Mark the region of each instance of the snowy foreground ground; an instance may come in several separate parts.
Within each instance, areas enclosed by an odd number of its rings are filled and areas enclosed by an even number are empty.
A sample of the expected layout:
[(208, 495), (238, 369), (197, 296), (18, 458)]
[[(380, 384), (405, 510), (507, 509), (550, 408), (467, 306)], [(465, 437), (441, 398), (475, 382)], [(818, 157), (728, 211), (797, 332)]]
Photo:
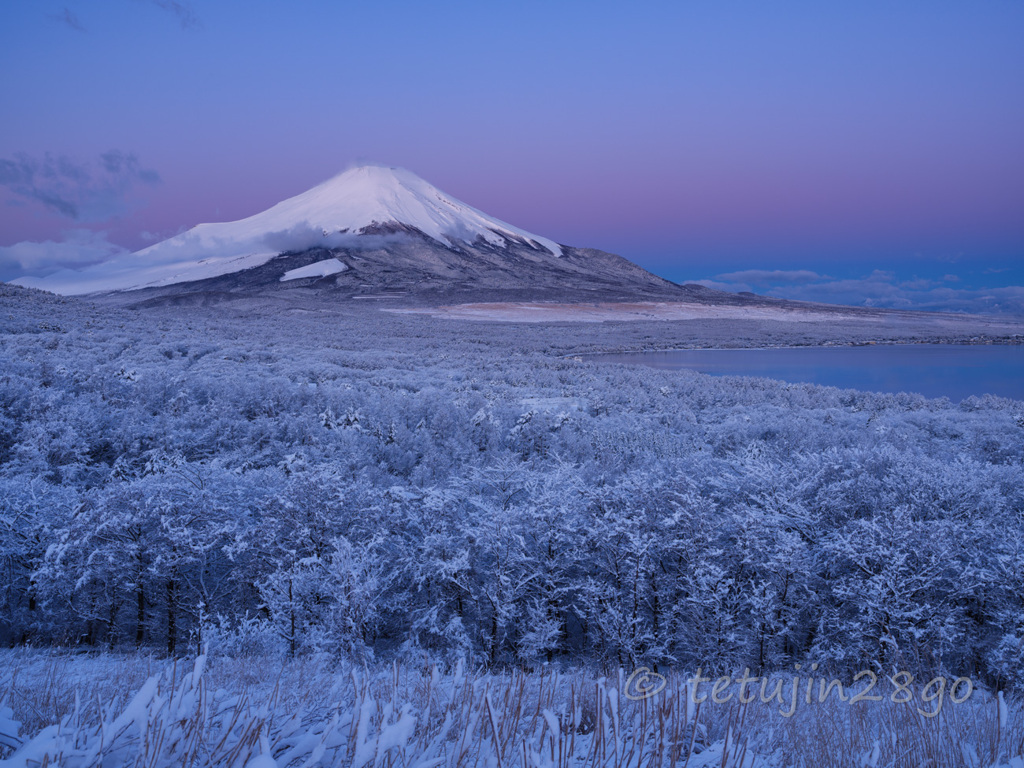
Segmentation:
[(965, 702), (922, 700), (918, 689), (909, 703), (895, 703), (887, 691), (882, 701), (855, 701), (856, 694), (869, 695), (862, 686), (823, 698), (815, 679), (809, 699), (802, 683), (792, 697), (792, 679), (776, 678), (740, 692), (737, 685), (720, 689), (669, 673), (665, 680), (648, 676), (649, 690), (621, 668), (602, 675), (578, 667), (499, 672), (470, 671), (460, 661), (445, 670), (430, 664), (395, 663), (370, 669), (347, 667), (333, 659), (312, 657), (284, 662), (252, 657), (163, 661), (144, 656), (83, 655), (23, 650), (0, 652), (0, 680), (7, 704), (0, 706), (0, 744), (18, 748), (1, 766), (169, 766), (208, 765), (268, 768), (275, 766), (607, 766), (618, 768), (649, 766), (968, 766), (1024, 766), (1024, 720), (1017, 704), (977, 691)]
[[(862, 314), (844, 313), (835, 309), (821, 310), (788, 307), (725, 305), (676, 301), (588, 302), (587, 303), (513, 302), (480, 302), (411, 308), (397, 308), (386, 310), (400, 314), (424, 314), (436, 317), (460, 320), (497, 321), (513, 323), (589, 323), (655, 321), (693, 321), (726, 320), (749, 322), (814, 324), (835, 329), (845, 324), (874, 326), (883, 333), (891, 326), (892, 318), (882, 314), (866, 317)], [(926, 325), (936, 332), (946, 329), (956, 333), (963, 329), (962, 320), (951, 315), (936, 315)], [(996, 318), (974, 320), (976, 330), (995, 331), (1016, 325)]]
[[(917, 317), (696, 318), (592, 322), (501, 323), (379, 311), (378, 305), (259, 300), (202, 307), (123, 309), (0, 287), (0, 643), (0, 732), (0, 765), (465, 766), (851, 765), (1024, 766), (1024, 732), (1017, 702), (1024, 683), (1024, 403), (992, 397), (946, 400), (586, 363), (584, 353), (636, 349), (926, 341), (1012, 341), (1024, 328), (1009, 322)], [(755, 676), (742, 705), (740, 686), (695, 691), (685, 682), (699, 669), (709, 678)], [(800, 706), (789, 706), (795, 677)]]

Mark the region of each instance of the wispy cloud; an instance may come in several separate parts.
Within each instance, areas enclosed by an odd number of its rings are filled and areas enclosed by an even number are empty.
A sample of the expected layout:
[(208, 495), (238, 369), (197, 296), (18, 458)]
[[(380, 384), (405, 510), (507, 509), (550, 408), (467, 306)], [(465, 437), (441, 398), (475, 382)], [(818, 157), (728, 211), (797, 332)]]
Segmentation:
[(148, 0), (151, 4), (175, 15), (183, 29), (196, 29), (202, 26), (199, 18), (190, 4), (179, 0)]
[(65, 6), (60, 13), (48, 14), (49, 18), (54, 21), (65, 25), (71, 29), (80, 32), (85, 32), (86, 28), (75, 13)]
[(752, 269), (717, 275), (715, 279), (727, 282), (740, 282), (756, 284), (766, 284), (783, 282), (792, 283), (800, 283), (817, 281), (829, 278), (816, 272), (808, 270), (760, 270)]
[(136, 155), (114, 150), (99, 155), (97, 162), (81, 162), (67, 156), (46, 154), (41, 159), (20, 153), (9, 159), (0, 159), (0, 186), (6, 187), (16, 198), (40, 203), (48, 209), (68, 219), (86, 221), (104, 221), (123, 212), (128, 208), (128, 198), (138, 185), (154, 185), (160, 182), (159, 173), (143, 167)]
[[(183, 0), (140, 0), (146, 3), (164, 11), (174, 16), (182, 29), (198, 29), (202, 27), (200, 18), (190, 3)], [(87, 32), (86, 27), (74, 11), (65, 5), (59, 13), (49, 13), (45, 15), (53, 21), (65, 25), (69, 28), (79, 32)]]

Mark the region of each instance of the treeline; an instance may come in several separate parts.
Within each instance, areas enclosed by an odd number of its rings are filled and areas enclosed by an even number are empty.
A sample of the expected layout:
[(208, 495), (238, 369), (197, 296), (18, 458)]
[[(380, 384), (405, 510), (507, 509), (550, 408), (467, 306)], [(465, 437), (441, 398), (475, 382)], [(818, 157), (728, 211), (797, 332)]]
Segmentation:
[(397, 653), (464, 654), (494, 666), (584, 659), (623, 665), (767, 671), (813, 662), (837, 670), (952, 671), (995, 685), (1019, 685), (1024, 676), (1024, 419), (1019, 402), (975, 398), (962, 404), (747, 380), (588, 365), (531, 354), (510, 356), (473, 338), (409, 342), (408, 351), (384, 354), (332, 346), (315, 323), (218, 332), (162, 327), (142, 316), (133, 328), (6, 335), (0, 378), (0, 641), (124, 648), (147, 647), (178, 655), (209, 641), (239, 652), (342, 653), (362, 660)]

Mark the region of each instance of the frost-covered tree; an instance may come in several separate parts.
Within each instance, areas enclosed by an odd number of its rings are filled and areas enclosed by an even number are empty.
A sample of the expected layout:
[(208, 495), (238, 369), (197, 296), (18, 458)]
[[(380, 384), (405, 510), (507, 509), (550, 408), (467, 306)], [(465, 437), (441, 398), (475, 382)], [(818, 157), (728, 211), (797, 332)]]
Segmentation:
[(1023, 685), (1024, 406), (998, 397), (948, 401), (584, 363), (563, 355), (603, 345), (638, 345), (667, 338), (641, 324), (568, 334), (553, 328), (435, 322), (350, 307), (327, 316), (196, 309), (189, 317), (153, 308), (131, 312), (38, 298), (0, 316), (0, 641), (142, 647), (176, 655), (209, 638), (242, 654), (246, 643), (284, 653), (331, 652), (361, 659), (424, 651), (497, 665), (571, 662), (771, 670), (814, 661), (848, 672), (862, 665), (953, 670), (1001, 686)]

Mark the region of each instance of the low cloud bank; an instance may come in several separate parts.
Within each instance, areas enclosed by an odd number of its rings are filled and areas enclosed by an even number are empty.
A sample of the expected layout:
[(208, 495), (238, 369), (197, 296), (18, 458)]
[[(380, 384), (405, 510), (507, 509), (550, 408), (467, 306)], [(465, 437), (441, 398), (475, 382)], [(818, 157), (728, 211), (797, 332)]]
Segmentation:
[(896, 309), (1024, 316), (1024, 286), (972, 287), (964, 284), (960, 276), (948, 273), (940, 279), (920, 278), (904, 279), (890, 271), (876, 270), (863, 277), (838, 279), (807, 270), (747, 270), (719, 274), (710, 279), (692, 281), (710, 288), (732, 292), (746, 291), (793, 300)]
[(125, 249), (109, 241), (106, 232), (96, 232), (84, 229), (75, 229), (64, 233), (64, 241), (24, 241), (0, 248), (0, 282), (26, 275), (42, 276), (62, 269), (81, 269), (106, 262), (128, 253)]
[(760, 284), (789, 283), (807, 283), (830, 279), (826, 276), (810, 270), (761, 270), (751, 269), (717, 275), (718, 279), (730, 282), (738, 282)]

